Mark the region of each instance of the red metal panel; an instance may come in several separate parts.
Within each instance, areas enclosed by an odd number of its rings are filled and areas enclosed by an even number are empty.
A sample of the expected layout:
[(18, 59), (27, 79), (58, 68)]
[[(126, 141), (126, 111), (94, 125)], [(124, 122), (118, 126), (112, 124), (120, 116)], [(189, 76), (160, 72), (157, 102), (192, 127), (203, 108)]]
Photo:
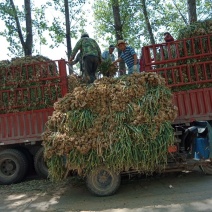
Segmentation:
[(28, 141), (26, 140), (32, 141), (41, 140), (41, 135), (44, 130), (45, 124), (48, 120), (48, 116), (52, 116), (53, 108), (49, 108), (51, 109), (47, 109), (31, 111), (15, 113), (5, 114), (1, 114), (0, 119), (0, 133), (0, 144), (5, 144), (20, 143)]
[(178, 92), (174, 93), (173, 98), (173, 102), (178, 108), (178, 116), (174, 122), (175, 123), (185, 123), (190, 122), (196, 120), (210, 120), (212, 117), (212, 88), (206, 88), (204, 89), (200, 89), (185, 91)]
[[(17, 138), (24, 137), (25, 125), (24, 118), (24, 114), (26, 113), (17, 113), (19, 124), (17, 127), (18, 127), (18, 135), (16, 135)], [(14, 127), (16, 127), (15, 125)]]
[(161, 75), (161, 76), (165, 78), (168, 87), (178, 87), (188, 85), (192, 85), (202, 84), (210, 82), (212, 83), (212, 59), (211, 61), (197, 62), (193, 64), (186, 64), (182, 65), (159, 68), (153, 70), (149, 70), (147, 71), (155, 72)]
[[(0, 116), (0, 144), (9, 144), (26, 142), (28, 140), (33, 141), (41, 140), (41, 134), (43, 131), (49, 115), (52, 115), (54, 103), (68, 92), (68, 88), (66, 67), (66, 63), (64, 59), (56, 61), (41, 62), (34, 64), (27, 64), (27, 65), (4, 68), (5, 77), (4, 84), (6, 86), (10, 86), (14, 89), (4, 90), (0, 90), (0, 110), (2, 110)], [(41, 105), (42, 108), (47, 94), (49, 98), (49, 105), (47, 109), (24, 111), (26, 112), (13, 112), (22, 107), (28, 109), (33, 105), (35, 108)], [(21, 81), (16, 83), (13, 79), (20, 79)], [(10, 98), (12, 104), (7, 106)], [(35, 82), (33, 86), (29, 86), (31, 82)], [(22, 74), (23, 70), (25, 73), (24, 77)], [(52, 91), (55, 94), (53, 99)], [(18, 86), (21, 82), (23, 86)], [(39, 100), (38, 97), (38, 93), (40, 93)], [(23, 83), (26, 82), (26, 87)]]
[[(142, 47), (142, 52), (145, 63), (145, 70), (147, 71), (153, 69), (155, 65), (160, 64), (166, 64), (175, 62), (180, 60), (184, 60), (209, 56), (212, 54), (212, 50), (211, 48), (212, 44), (211, 42), (212, 34), (210, 34), (206, 35), (198, 36), (181, 40), (177, 40), (172, 42), (157, 44)], [(174, 50), (175, 54), (171, 54)], [(167, 53), (165, 57), (165, 52)]]
[[(66, 60), (60, 60), (58, 61), (40, 62), (40, 63), (24, 65), (20, 67), (18, 66), (10, 67), (5, 70), (5, 85), (8, 89), (0, 90), (0, 100), (2, 104), (0, 104), (0, 113), (5, 113), (12, 112), (17, 109), (29, 110), (29, 108), (33, 109), (40, 106), (44, 109), (45, 105), (44, 101), (48, 94), (49, 104), (50, 108), (56, 100), (64, 95), (68, 92), (68, 88), (66, 66)], [(20, 79), (20, 83), (18, 81), (13, 79)], [(13, 102), (9, 106), (8, 102)], [(20, 73), (25, 72), (24, 76)], [(54, 93), (54, 100), (53, 97), (52, 93)], [(39, 92), (39, 98), (37, 97)], [(26, 123), (26, 127), (29, 125)], [(27, 130), (31, 130), (28, 127)], [(28, 122), (28, 120), (25, 121)]]

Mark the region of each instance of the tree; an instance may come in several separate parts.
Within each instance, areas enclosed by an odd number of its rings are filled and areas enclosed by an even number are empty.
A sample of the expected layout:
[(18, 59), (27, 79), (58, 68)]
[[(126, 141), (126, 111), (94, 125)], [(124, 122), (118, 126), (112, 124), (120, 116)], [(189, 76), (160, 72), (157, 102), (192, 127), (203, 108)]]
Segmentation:
[(155, 44), (154, 34), (153, 36), (153, 34), (151, 25), (149, 19), (147, 10), (146, 5), (146, 0), (141, 0), (142, 9), (143, 9), (144, 18), (147, 30), (148, 30), (149, 35), (151, 43), (151, 44)]
[[(130, 44), (139, 50), (140, 47), (144, 45), (148, 45), (153, 43), (164, 42), (163, 37), (163, 33), (166, 31), (170, 31), (176, 38), (178, 34), (178, 31), (184, 27), (189, 23), (188, 18), (188, 14), (187, 1), (174, 0), (165, 2), (159, 0), (151, 1), (139, 0), (141, 1), (134, 0), (128, 1), (124, 0), (119, 2), (119, 6), (120, 20), (122, 28), (122, 34), (124, 38), (128, 40)], [(113, 13), (111, 13), (111, 0), (96, 0), (94, 4), (94, 10), (95, 24), (96, 32), (99, 38), (109, 41), (113, 40), (116, 32), (112, 20)], [(197, 10), (197, 15), (199, 18), (199, 20), (203, 20), (211, 15), (211, 4), (209, 0), (204, 1), (196, 0)]]
[(70, 22), (69, 9), (68, 0), (64, 0), (65, 14), (65, 18), (66, 34), (66, 38), (67, 48), (68, 58), (70, 57), (72, 49), (71, 43), (70, 28)]
[(78, 0), (74, 1), (64, 0), (53, 0), (53, 4), (52, 5), (52, 1), (50, 1), (46, 3), (50, 6), (48, 7), (53, 7), (56, 12), (57, 10), (57, 12), (54, 16), (52, 24), (49, 28), (49, 32), (50, 36), (52, 39), (53, 43), (54, 44), (49, 47), (54, 48), (52, 47), (57, 46), (62, 43), (63, 44), (67, 43), (66, 44), (67, 51), (66, 53), (68, 58), (70, 57), (72, 49), (71, 38), (76, 38), (78, 31), (83, 32), (86, 21), (84, 17), (84, 11), (82, 11), (82, 6), (84, 5), (85, 1), (86, 0)]
[(173, 3), (175, 7), (179, 13), (183, 20), (186, 25), (188, 25), (188, 22), (184, 15), (182, 13), (175, 0), (172, 0)]
[[(6, 37), (6, 38), (10, 45), (9, 50), (13, 55), (18, 56), (23, 56), (32, 55), (33, 49), (33, 24), (36, 24), (35, 23), (32, 19), (32, 7), (35, 13), (39, 12), (43, 13), (42, 9), (36, 10), (33, 6), (31, 2), (31, 0), (24, 0), (24, 6), (21, 11), (20, 7), (16, 6), (15, 5), (13, 0), (8, 0), (10, 1), (5, 1), (0, 3), (0, 12), (1, 10), (0, 16), (3, 21), (4, 19), (4, 21), (6, 28), (5, 30), (0, 32), (0, 35)], [(37, 25), (39, 25), (39, 30), (42, 31), (46, 27), (42, 18), (38, 21), (36, 21)], [(42, 40), (45, 42), (45, 39)]]
[(188, 14), (189, 20), (189, 24), (190, 24), (197, 21), (196, 5), (196, 0), (187, 0)]
[[(120, 11), (119, 5), (119, 1), (117, 0), (112, 0), (112, 6), (114, 22), (114, 27), (115, 31), (116, 41), (121, 40), (123, 40), (123, 35), (122, 30), (123, 32), (123, 26), (121, 22)], [(122, 60), (119, 64), (119, 69), (123, 71), (120, 71), (120, 75), (126, 74), (126, 69), (125, 64)], [(121, 52), (118, 48), (118, 56), (120, 56)]]

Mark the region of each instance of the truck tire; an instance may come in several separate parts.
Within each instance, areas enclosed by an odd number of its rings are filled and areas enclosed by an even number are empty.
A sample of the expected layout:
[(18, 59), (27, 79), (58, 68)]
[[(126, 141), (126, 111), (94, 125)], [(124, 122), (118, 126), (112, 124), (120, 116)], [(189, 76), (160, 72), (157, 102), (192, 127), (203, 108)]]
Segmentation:
[(45, 164), (43, 153), (44, 155), (44, 149), (42, 146), (37, 152), (35, 155), (34, 160), (34, 164), (35, 170), (38, 175), (43, 178), (47, 178), (48, 176), (48, 169), (46, 163)]
[(28, 164), (27, 169), (26, 175), (27, 175), (34, 170), (34, 166), (33, 157), (31, 153), (26, 149), (22, 147), (16, 147), (13, 149), (15, 149), (21, 152), (25, 156), (27, 160), (27, 166)]
[(0, 152), (0, 184), (4, 185), (8, 185), (13, 183), (17, 183), (23, 180), (23, 179), (26, 175), (28, 167), (28, 163), (26, 158), (24, 154), (18, 150), (14, 149), (7, 149)]
[(206, 165), (202, 165), (201, 168), (201, 169), (205, 174), (212, 175), (212, 160), (210, 163)]
[(121, 178), (120, 174), (118, 174), (108, 169), (107, 167), (103, 166), (101, 167), (99, 167), (91, 171), (86, 177), (86, 185), (89, 191), (93, 194), (97, 196), (107, 196), (112, 195), (116, 192), (120, 185), (121, 179)]

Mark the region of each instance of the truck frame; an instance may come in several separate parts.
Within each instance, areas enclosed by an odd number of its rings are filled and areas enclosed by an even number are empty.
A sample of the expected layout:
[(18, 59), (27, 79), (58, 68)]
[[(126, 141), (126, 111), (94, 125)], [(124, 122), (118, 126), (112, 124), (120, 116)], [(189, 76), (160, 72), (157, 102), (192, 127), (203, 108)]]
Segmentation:
[[(173, 124), (176, 136), (176, 148), (171, 148), (166, 152), (173, 158), (164, 171), (174, 171), (191, 170), (196, 166), (200, 166), (205, 173), (212, 174), (212, 167), (211, 156), (206, 159), (194, 160), (192, 155), (188, 156), (188, 152), (183, 145), (185, 140), (194, 134), (198, 134), (205, 133), (208, 137), (207, 126), (208, 122), (204, 122), (203, 127), (199, 127), (197, 121), (210, 121), (212, 113), (212, 86), (205, 88), (198, 88), (199, 85), (212, 83), (212, 34), (210, 34), (171, 42), (146, 46), (142, 48), (142, 71), (152, 72), (156, 72), (165, 78), (167, 86), (173, 89), (173, 103), (178, 107), (178, 116)], [(62, 60), (29, 64), (23, 66), (26, 73), (26, 80), (31, 81), (35, 80), (42, 82), (37, 86), (32, 86), (23, 88), (15, 87), (13, 90), (7, 89), (0, 90), (0, 119), (0, 184), (8, 184), (21, 182), (26, 175), (30, 167), (34, 166), (38, 175), (47, 177), (48, 171), (43, 159), (43, 152), (41, 135), (44, 130), (48, 117), (52, 115), (54, 102), (65, 95), (68, 91), (67, 73), (66, 60)], [(86, 177), (86, 183), (89, 190), (96, 195), (101, 196), (106, 196), (115, 193), (120, 184), (120, 175), (137, 173), (137, 171), (132, 169), (126, 173), (115, 173), (104, 166), (101, 166), (89, 173)], [(54, 98), (51, 101), (52, 105), (41, 109), (35, 109), (24, 111), (17, 111), (21, 108), (32, 104), (35, 100), (31, 98), (30, 93), (33, 89), (36, 96), (37, 88), (42, 94), (42, 98), (37, 102), (37, 106), (45, 104), (46, 92), (51, 96), (51, 87), (59, 87)], [(5, 85), (9, 85), (13, 83), (10, 79), (22, 73), (23, 67), (14, 67), (0, 69), (5, 72)], [(193, 85), (194, 89), (178, 91), (174, 92), (174, 89), (187, 85)], [(14, 97), (14, 105), (10, 105), (4, 106), (3, 102)], [(201, 133), (196, 132), (200, 128), (204, 128)], [(48, 67), (54, 62), (53, 70)], [(6, 113), (1, 112), (7, 110), (9, 107), (10, 111)], [(40, 77), (35, 77), (38, 72)], [(23, 102), (17, 102), (23, 98)], [(201, 69), (201, 75), (198, 73)]]

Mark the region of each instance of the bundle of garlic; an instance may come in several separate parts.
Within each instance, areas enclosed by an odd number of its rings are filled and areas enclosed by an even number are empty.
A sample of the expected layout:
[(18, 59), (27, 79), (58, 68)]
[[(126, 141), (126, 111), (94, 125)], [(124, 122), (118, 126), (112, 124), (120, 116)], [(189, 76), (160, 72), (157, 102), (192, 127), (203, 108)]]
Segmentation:
[(46, 128), (43, 134), (43, 143), (45, 151), (45, 156), (49, 169), (50, 177), (55, 180), (64, 178), (69, 170), (76, 170), (80, 173), (85, 174), (93, 168), (98, 166), (103, 163), (115, 171), (119, 171), (128, 170), (132, 168), (145, 173), (152, 173), (159, 167), (164, 168), (167, 161), (167, 152), (168, 146), (172, 144), (174, 139), (173, 129), (171, 124), (177, 115), (177, 109), (172, 103), (172, 96), (171, 92), (165, 85), (164, 79), (155, 73), (136, 73), (132, 75), (123, 76), (119, 78), (110, 78), (104, 77), (94, 82), (94, 84), (88, 86), (84, 85), (78, 86), (71, 92), (54, 104), (55, 111), (46, 124)]

